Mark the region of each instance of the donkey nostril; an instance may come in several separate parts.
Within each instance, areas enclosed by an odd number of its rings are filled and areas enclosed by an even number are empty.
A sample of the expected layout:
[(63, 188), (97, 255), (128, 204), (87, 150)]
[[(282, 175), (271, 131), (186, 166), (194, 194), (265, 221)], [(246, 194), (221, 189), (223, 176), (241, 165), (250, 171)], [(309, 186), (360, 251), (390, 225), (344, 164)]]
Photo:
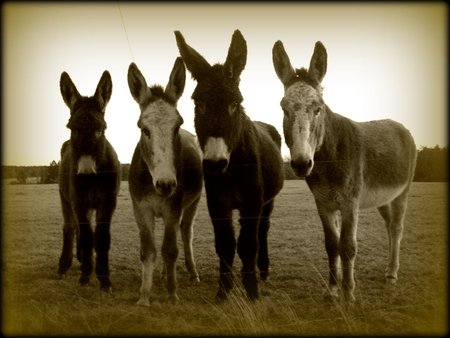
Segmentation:
[(298, 176), (302, 176), (307, 175), (309, 171), (312, 167), (313, 165), (313, 161), (310, 159), (305, 161), (297, 160), (291, 160), (291, 166), (294, 170), (297, 175)]
[(170, 195), (175, 189), (177, 185), (176, 181), (174, 180), (164, 181), (160, 181), (158, 180), (155, 185), (156, 189), (157, 189), (159, 194), (164, 195)]

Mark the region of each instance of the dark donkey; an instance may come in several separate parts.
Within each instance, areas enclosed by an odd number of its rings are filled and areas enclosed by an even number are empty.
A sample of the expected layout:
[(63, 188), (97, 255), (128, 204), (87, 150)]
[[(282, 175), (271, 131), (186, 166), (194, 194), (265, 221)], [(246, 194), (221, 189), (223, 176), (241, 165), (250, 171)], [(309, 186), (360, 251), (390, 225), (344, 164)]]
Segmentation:
[(84, 285), (88, 283), (93, 269), (93, 246), (96, 252), (96, 262), (95, 271), (101, 288), (106, 291), (110, 291), (112, 286), (109, 277), (110, 224), (116, 204), (116, 199), (120, 183), (120, 164), (113, 148), (105, 136), (106, 123), (104, 119), (105, 108), (110, 98), (112, 90), (112, 84), (109, 72), (105, 71), (100, 80), (95, 93), (92, 97), (81, 96), (67, 73), (63, 71), (60, 81), (60, 89), (64, 101), (70, 110), (70, 118), (67, 126), (71, 131), (71, 138), (62, 145), (59, 179), (59, 188), (64, 220), (63, 239), (63, 248), (59, 263), (59, 273), (62, 278), (72, 263), (74, 234), (77, 241), (77, 257), (81, 264), (81, 276), (79, 280), (80, 284)]
[[(323, 100), (321, 82), (325, 75), (327, 66), (327, 54), (325, 48), (320, 42), (316, 43), (309, 69), (294, 70), (280, 40), (273, 46), (273, 61), (276, 73), (286, 89), (281, 104), (284, 114), (284, 132), (286, 144), (290, 149), (292, 167), (298, 176), (306, 176), (306, 181), (314, 196), (325, 234), (325, 243), (329, 261), (329, 294), (334, 297), (338, 297), (338, 283), (343, 272), (343, 288), (345, 300), (354, 301), (354, 263), (357, 251), (356, 237), (359, 209), (369, 207), (377, 207), (386, 224), (389, 237), (389, 258), (385, 275), (387, 282), (394, 283), (397, 279), (400, 243), (403, 230), (403, 221), (406, 210), (408, 193), (414, 173), (417, 153), (414, 141), (409, 131), (403, 125), (391, 120), (382, 120), (358, 123), (332, 112)], [(343, 264), (341, 272), (340, 260)]]
[(181, 58), (177, 58), (165, 89), (158, 85), (148, 87), (145, 78), (134, 63), (130, 64), (128, 72), (128, 81), (130, 92), (139, 106), (141, 113), (137, 124), (142, 133), (132, 159), (129, 177), (129, 187), (133, 203), (134, 212), (140, 235), (141, 245), (142, 281), (138, 305), (148, 306), (156, 257), (156, 248), (154, 235), (155, 217), (162, 217), (165, 225), (162, 253), (167, 274), (167, 289), (169, 293), (168, 301), (174, 303), (178, 302), (175, 263), (178, 255), (177, 240), (177, 233), (180, 227), (184, 248), (186, 266), (191, 275), (191, 280), (199, 280), (193, 255), (192, 243), (193, 235), (193, 224), (203, 184), (201, 164), (201, 152), (193, 135), (180, 128), (183, 120), (176, 107), (176, 103), (183, 93), (185, 84), (185, 68)]
[(225, 299), (233, 284), (232, 267), (236, 249), (236, 242), (232, 221), (232, 209), (238, 209), (240, 213), (240, 232), (237, 244), (237, 250), (242, 262), (242, 281), (250, 299), (257, 299), (259, 295), (255, 270), (257, 264), (263, 281), (267, 278), (269, 271), (269, 263), (267, 237), (275, 197), (282, 187), (283, 181), (282, 159), (280, 153), (281, 137), (273, 126), (260, 122), (252, 122), (245, 113), (241, 103), (243, 99), (239, 89), (239, 77), (246, 64), (247, 50), (246, 43), (240, 31), (236, 30), (233, 35), (225, 65), (217, 64), (212, 66), (196, 51), (187, 44), (179, 31), (175, 32), (178, 47), (185, 63), (197, 84), (192, 96), (195, 104), (195, 127), (199, 142), (203, 152), (203, 167), (208, 209), (214, 227), (216, 251), (220, 260), (219, 289), (216, 296), (217, 300)]

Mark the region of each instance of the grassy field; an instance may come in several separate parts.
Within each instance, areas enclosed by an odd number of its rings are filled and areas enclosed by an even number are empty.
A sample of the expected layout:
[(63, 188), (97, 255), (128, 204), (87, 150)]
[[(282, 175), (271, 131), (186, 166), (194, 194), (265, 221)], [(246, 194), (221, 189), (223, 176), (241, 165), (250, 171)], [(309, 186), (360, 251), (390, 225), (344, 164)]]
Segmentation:
[[(62, 219), (57, 185), (3, 185), (2, 268), (2, 333), (8, 335), (196, 335), (390, 335), (442, 335), (448, 330), (447, 315), (447, 226), (448, 218), (447, 183), (414, 183), (411, 191), (400, 258), (399, 282), (393, 286), (384, 284), (384, 272), (387, 256), (387, 236), (383, 221), (375, 209), (361, 210), (358, 234), (358, 254), (356, 262), (357, 302), (353, 307), (348, 307), (338, 302), (326, 302), (322, 296), (327, 278), (327, 261), (321, 224), (310, 192), (304, 181), (287, 181), (276, 201), (269, 238), (269, 246), (271, 261), (271, 275), (266, 283), (260, 283), (262, 298), (256, 303), (247, 303), (237, 287), (228, 301), (220, 305), (214, 304), (214, 296), (217, 289), (218, 259), (214, 250), (213, 229), (208, 216), (204, 194), (200, 203), (195, 225), (194, 250), (201, 283), (191, 284), (184, 266), (184, 257), (181, 249), (178, 261), (179, 305), (164, 304), (165, 288), (160, 276), (161, 260), (159, 255), (153, 294), (153, 303), (149, 309), (136, 306), (140, 284), (139, 239), (131, 204), (127, 182), (122, 182), (117, 209), (113, 219), (110, 263), (113, 294), (101, 293), (95, 278), (85, 287), (78, 286), (79, 264), (75, 261), (65, 280), (58, 280), (57, 266), (62, 244)], [(157, 225), (158, 244), (160, 248), (163, 226), (160, 221)], [(237, 275), (241, 265), (236, 255), (235, 268)]]

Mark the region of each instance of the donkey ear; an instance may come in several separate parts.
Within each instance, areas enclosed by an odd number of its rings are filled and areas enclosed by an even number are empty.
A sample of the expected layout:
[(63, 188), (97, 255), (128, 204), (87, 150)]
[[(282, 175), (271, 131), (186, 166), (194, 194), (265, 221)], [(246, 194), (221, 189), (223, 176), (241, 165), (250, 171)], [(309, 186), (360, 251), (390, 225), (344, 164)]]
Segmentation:
[(320, 84), (324, 77), (326, 73), (327, 67), (327, 53), (325, 48), (323, 44), (318, 40), (315, 45), (314, 51), (311, 59), (309, 68), (308, 73), (313, 80)]
[(127, 80), (128, 78), (128, 84), (131, 94), (135, 101), (139, 104), (143, 104), (147, 97), (151, 96), (151, 92), (148, 86), (144, 77), (139, 69), (135, 63), (131, 63), (129, 66)]
[(181, 57), (182, 57), (187, 69), (191, 72), (192, 77), (197, 81), (203, 78), (207, 73), (210, 70), (211, 66), (200, 54), (186, 43), (184, 38), (178, 30), (174, 32), (176, 39), (177, 44)]
[(75, 103), (81, 96), (72, 81), (68, 73), (64, 72), (61, 74), (60, 81), (60, 89), (63, 99), (65, 103), (69, 108), (71, 110), (72, 110)]
[(244, 38), (239, 30), (235, 30), (233, 34), (231, 43), (229, 48), (227, 57), (224, 66), (225, 72), (225, 76), (235, 81), (238, 81), (241, 73), (245, 67), (246, 63), (247, 55), (247, 47), (246, 42)]
[(95, 92), (94, 96), (98, 101), (100, 104), (102, 111), (104, 111), (110, 99), (112, 92), (112, 82), (111, 77), (109, 72), (105, 70), (103, 73), (101, 78), (97, 86), (96, 92)]
[(186, 77), (186, 73), (184, 64), (182, 58), (178, 57), (175, 62), (171, 73), (169, 79), (169, 81), (166, 87), (165, 92), (170, 98), (176, 102), (181, 96), (184, 90)]
[(295, 77), (295, 71), (291, 64), (288, 56), (285, 50), (282, 42), (279, 40), (273, 45), (272, 55), (273, 63), (276, 73), (278, 77), (285, 87), (286, 87), (292, 78)]

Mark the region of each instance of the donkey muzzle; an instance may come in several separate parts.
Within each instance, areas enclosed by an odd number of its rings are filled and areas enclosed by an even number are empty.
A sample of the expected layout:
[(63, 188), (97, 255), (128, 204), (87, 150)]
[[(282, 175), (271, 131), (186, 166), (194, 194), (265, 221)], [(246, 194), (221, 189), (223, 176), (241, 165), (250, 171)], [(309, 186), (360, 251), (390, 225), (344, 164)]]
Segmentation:
[(209, 137), (206, 143), (203, 151), (204, 155), (203, 160), (203, 168), (206, 173), (215, 174), (222, 174), (226, 169), (229, 163), (230, 153), (228, 147), (223, 138)]
[(206, 173), (218, 175), (224, 173), (228, 165), (228, 160), (226, 159), (222, 159), (212, 160), (204, 159), (203, 162), (203, 166), (204, 170)]
[(313, 160), (309, 159), (292, 159), (291, 162), (291, 166), (297, 176), (301, 177), (305, 177), (309, 175), (310, 175), (311, 172), (313, 167)]
[(96, 174), (97, 172), (96, 163), (94, 158), (90, 155), (83, 155), (78, 159), (77, 168), (77, 174)]
[(155, 188), (158, 195), (164, 197), (169, 197), (175, 192), (177, 185), (177, 184), (176, 180), (168, 179), (166, 180), (157, 180), (155, 184)]

